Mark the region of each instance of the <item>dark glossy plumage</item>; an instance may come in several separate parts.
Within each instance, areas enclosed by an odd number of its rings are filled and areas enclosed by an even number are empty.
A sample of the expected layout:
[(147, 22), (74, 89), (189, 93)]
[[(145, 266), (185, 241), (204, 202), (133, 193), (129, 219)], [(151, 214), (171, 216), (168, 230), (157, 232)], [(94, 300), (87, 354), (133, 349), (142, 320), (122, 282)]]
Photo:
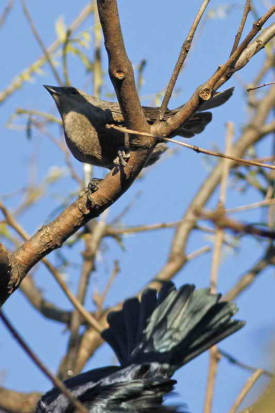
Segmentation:
[[(95, 413), (134, 412), (138, 413), (179, 412), (183, 410), (176, 406), (168, 407), (162, 405), (164, 397), (172, 391), (175, 381), (171, 379), (174, 372), (182, 366), (218, 342), (241, 328), (245, 323), (232, 319), (237, 310), (236, 304), (229, 302), (219, 302), (220, 295), (210, 293), (209, 289), (195, 289), (194, 285), (185, 285), (177, 290), (172, 282), (165, 282), (159, 293), (151, 289), (146, 290), (142, 295), (140, 301), (136, 298), (132, 298), (126, 301), (120, 311), (108, 315), (109, 328), (102, 333), (103, 337), (115, 351), (121, 366), (112, 366), (86, 372), (65, 381), (66, 386), (79, 398), (90, 411)], [(36, 413), (64, 413), (72, 412), (69, 402), (64, 395), (54, 388), (43, 396), (38, 405)]]

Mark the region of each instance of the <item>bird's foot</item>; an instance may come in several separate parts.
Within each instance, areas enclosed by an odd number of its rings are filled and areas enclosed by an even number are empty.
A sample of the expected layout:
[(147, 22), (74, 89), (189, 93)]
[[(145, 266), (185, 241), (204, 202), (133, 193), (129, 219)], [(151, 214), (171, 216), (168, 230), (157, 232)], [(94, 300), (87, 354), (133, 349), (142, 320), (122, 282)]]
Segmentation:
[(92, 178), (88, 185), (88, 190), (92, 193), (96, 192), (99, 188), (100, 183), (102, 180), (103, 179), (96, 178)]
[(117, 157), (113, 160), (114, 165), (119, 166), (123, 166), (124, 168), (127, 164), (128, 159), (129, 161), (130, 156), (130, 152), (128, 149), (124, 148), (120, 148), (117, 152)]

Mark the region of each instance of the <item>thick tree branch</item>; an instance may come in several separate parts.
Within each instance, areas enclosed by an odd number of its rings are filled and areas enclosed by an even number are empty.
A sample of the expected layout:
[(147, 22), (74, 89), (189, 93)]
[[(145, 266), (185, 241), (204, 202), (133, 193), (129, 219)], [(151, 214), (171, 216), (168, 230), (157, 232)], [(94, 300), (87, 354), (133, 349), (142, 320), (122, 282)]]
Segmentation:
[[(62, 243), (91, 219), (96, 217), (112, 204), (126, 191), (142, 169), (155, 143), (155, 139), (140, 137), (139, 143), (144, 147), (134, 150), (126, 167), (119, 171), (113, 170), (101, 183), (98, 191), (92, 195), (88, 190), (83, 194), (70, 206), (63, 211), (55, 220), (41, 228), (32, 238), (24, 243), (12, 256), (12, 269), (8, 288), (3, 290), (2, 304), (11, 293), (18, 287), (30, 269), (45, 256), (55, 249), (61, 247)], [(109, 57), (109, 72), (117, 92), (118, 98), (128, 126), (146, 132), (149, 128), (140, 105), (134, 82), (133, 70), (126, 54), (122, 37), (116, 2), (112, 0), (98, 1), (99, 14), (105, 38), (105, 42)]]
[[(126, 52), (119, 19), (117, 4), (116, 0), (97, 0), (99, 16), (104, 35), (106, 49), (108, 54), (109, 62), (109, 74), (117, 95), (118, 100), (127, 126), (146, 133), (150, 128), (147, 122), (142, 108), (140, 102), (135, 84), (133, 68)], [(149, 138), (139, 137), (137, 141), (134, 139), (132, 143), (135, 144), (135, 142), (146, 147), (149, 147), (156, 142)]]

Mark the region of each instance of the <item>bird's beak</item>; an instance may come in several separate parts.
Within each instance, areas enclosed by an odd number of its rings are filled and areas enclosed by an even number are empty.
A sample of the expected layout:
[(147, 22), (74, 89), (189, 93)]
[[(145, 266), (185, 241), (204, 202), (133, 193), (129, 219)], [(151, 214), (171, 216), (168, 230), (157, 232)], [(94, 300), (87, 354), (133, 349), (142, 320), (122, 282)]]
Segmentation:
[(43, 85), (48, 92), (52, 95), (61, 95), (63, 93), (63, 89), (62, 87), (58, 87), (46, 85)]

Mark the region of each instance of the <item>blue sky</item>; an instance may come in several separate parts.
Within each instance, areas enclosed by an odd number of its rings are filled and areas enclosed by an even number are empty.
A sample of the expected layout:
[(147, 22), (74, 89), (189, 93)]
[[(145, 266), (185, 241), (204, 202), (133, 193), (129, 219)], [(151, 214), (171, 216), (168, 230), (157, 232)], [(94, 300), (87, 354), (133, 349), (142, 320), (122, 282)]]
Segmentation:
[[(143, 104), (152, 104), (154, 95), (165, 88), (183, 40), (201, 1), (174, 0), (170, 2), (162, 0), (141, 1), (137, 2), (119, 2), (122, 26), (128, 53), (134, 66), (146, 58), (145, 81), (141, 92)], [(19, 106), (58, 114), (43, 84), (57, 84), (49, 67), (45, 65), (42, 73), (27, 82), (1, 105), (0, 125), (1, 131), (0, 148), (1, 158), (0, 194), (14, 193), (31, 181), (40, 185), (53, 168), (65, 169), (64, 157), (47, 137), (34, 130), (31, 139), (27, 140), (25, 131), (5, 127), (8, 119)], [(123, 219), (124, 224), (133, 225), (175, 221), (179, 219), (215, 160), (206, 158), (193, 152), (180, 148), (174, 156), (166, 157), (134, 184), (130, 189), (110, 210), (108, 220), (114, 219), (131, 201), (134, 205)], [(108, 306), (133, 294), (157, 273), (166, 260), (174, 230), (170, 229), (126, 237), (124, 251), (112, 240), (107, 240), (97, 260), (97, 269), (92, 277), (90, 293), (87, 300), (87, 309), (93, 308), (90, 298), (93, 286), (103, 289), (115, 259), (120, 261), (121, 271), (107, 300)], [(187, 100), (197, 86), (208, 78), (228, 56), (241, 15), (243, 2), (230, 2), (212, 1), (210, 6), (215, 16), (203, 20), (185, 68), (177, 82), (178, 94), (171, 100), (170, 107), (177, 107)], [(249, 365), (271, 369), (272, 363), (269, 351), (274, 337), (274, 275), (270, 269), (263, 272), (253, 286), (240, 297), (238, 318), (248, 321), (244, 329), (221, 344), (222, 348)], [(46, 319), (32, 309), (18, 290), (6, 304), (5, 311), (32, 347), (54, 373), (65, 350), (68, 333), (64, 326)], [(0, 92), (16, 76), (42, 55), (19, 5), (17, 1), (4, 27), (0, 28), (0, 41), (3, 58), (0, 63)], [(224, 149), (225, 122), (229, 120), (235, 123), (236, 137), (249, 116), (245, 106), (243, 85), (250, 82), (263, 60), (263, 51), (241, 72), (230, 80), (225, 87), (235, 86), (235, 93), (227, 105), (213, 111), (214, 119), (205, 132), (190, 142), (210, 149), (213, 144)], [(45, 391), (51, 386), (4, 329), (0, 325), (0, 384), (21, 391)], [(27, 4), (44, 43), (49, 46), (56, 37), (55, 22), (62, 16), (68, 25), (86, 4), (84, 0), (69, 3), (62, 0), (51, 4), (29, 0)], [(69, 194), (73, 197), (78, 189), (70, 177), (66, 176), (53, 185), (43, 201), (20, 216), (19, 223), (31, 234), (53, 217)], [(219, 278), (219, 291), (226, 292), (237, 280), (263, 253), (262, 244), (246, 236), (239, 251), (224, 251)], [(204, 354), (177, 373), (179, 400), (186, 402), (192, 412), (200, 412), (204, 397), (208, 360), (208, 355)], [(213, 413), (220, 413), (228, 410), (249, 374), (222, 360), (220, 364)], [(206, 254), (186, 266), (175, 278), (177, 286), (189, 281), (201, 287), (208, 285), (211, 254)], [(48, 299), (67, 309), (72, 307), (41, 264), (35, 270), (35, 279)], [(82, 244), (72, 250), (66, 244), (62, 249), (63, 254), (73, 259), (75, 266), (66, 270), (65, 278), (74, 290), (80, 269)], [(69, 61), (70, 76), (73, 85), (91, 92), (90, 74), (85, 73), (77, 57)], [(259, 201), (261, 197), (252, 188), (243, 193), (229, 189), (227, 208)], [(87, 364), (86, 369), (114, 362), (112, 352), (104, 345)], [(199, 232), (189, 239), (187, 251), (191, 252), (205, 245), (212, 245), (211, 240)], [(254, 210), (235, 216), (246, 221), (259, 221), (266, 215), (264, 210)], [(5, 199), (5, 203), (12, 211), (22, 199), (20, 192), (16, 197)], [(269, 137), (261, 147), (261, 156), (270, 156), (271, 141)], [(106, 74), (106, 85), (103, 89), (103, 97), (114, 92)], [(80, 30), (91, 30), (93, 23), (92, 19), (83, 25)], [(72, 158), (73, 166), (82, 175), (82, 165)], [(60, 128), (52, 127), (51, 132), (56, 137), (60, 138)], [(49, 257), (53, 263), (58, 263), (58, 255), (54, 253)], [(106, 170), (95, 170), (96, 177), (104, 176)], [(107, 61), (105, 51), (103, 57), (104, 69), (107, 74)], [(36, 164), (29, 165), (35, 154)], [(251, 26), (253, 20), (249, 17), (247, 28)], [(17, 121), (17, 125), (24, 125), (24, 119)], [(259, 13), (265, 9), (259, 3)]]

